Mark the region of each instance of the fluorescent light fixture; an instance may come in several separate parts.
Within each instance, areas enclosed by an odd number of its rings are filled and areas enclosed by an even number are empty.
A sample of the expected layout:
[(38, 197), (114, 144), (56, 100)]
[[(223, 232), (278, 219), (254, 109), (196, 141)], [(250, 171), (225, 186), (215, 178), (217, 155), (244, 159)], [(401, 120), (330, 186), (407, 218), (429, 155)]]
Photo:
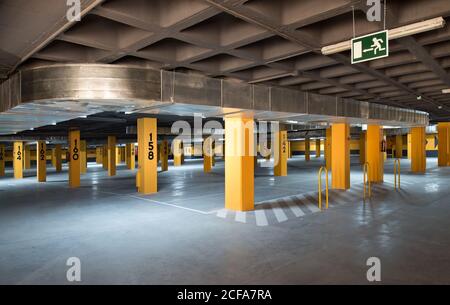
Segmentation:
[(287, 120), (286, 123), (291, 124), (297, 124), (300, 122), (292, 120)]
[(450, 94), (450, 88), (446, 89), (443, 89), (442, 92), (444, 94)]
[[(443, 17), (439, 17), (431, 19), (425, 21), (419, 22), (396, 28), (388, 30), (388, 34), (389, 40), (393, 40), (399, 38), (416, 34), (436, 29), (443, 28), (445, 25), (445, 21)], [(323, 55), (328, 55), (332, 54), (337, 53), (351, 49), (351, 40), (348, 40), (335, 44), (323, 47), (321, 51)]]
[(79, 118), (84, 118), (84, 119), (88, 117), (85, 115), (81, 115), (83, 116), (79, 116)]
[(129, 115), (134, 113), (131, 111), (127, 111), (126, 110), (125, 115)]

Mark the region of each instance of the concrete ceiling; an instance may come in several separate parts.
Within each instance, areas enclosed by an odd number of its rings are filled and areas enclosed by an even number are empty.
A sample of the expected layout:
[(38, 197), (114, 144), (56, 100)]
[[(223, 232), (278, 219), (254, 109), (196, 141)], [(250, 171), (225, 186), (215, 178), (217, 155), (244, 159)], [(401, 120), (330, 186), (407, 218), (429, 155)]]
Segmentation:
[[(19, 68), (55, 62), (73, 62), (123, 64), (199, 73), (222, 78), (236, 78), (251, 82), (267, 83), (291, 87), (311, 92), (428, 111), (434, 120), (448, 120), (450, 116), (450, 95), (442, 94), (442, 89), (450, 87), (450, 26), (437, 30), (391, 41), (391, 53), (389, 57), (363, 64), (351, 65), (349, 51), (324, 57), (320, 51), (321, 47), (352, 38), (352, 5), (356, 10), (356, 34), (361, 35), (382, 29), (382, 22), (368, 22), (365, 17), (366, 1), (338, 0), (277, 0), (130, 0), (82, 1), (83, 17), (80, 22), (67, 22), (65, 0), (17, 0), (0, 2), (0, 77), (5, 77)], [(391, 28), (441, 16), (450, 22), (450, 4), (448, 0), (388, 0), (386, 24)]]

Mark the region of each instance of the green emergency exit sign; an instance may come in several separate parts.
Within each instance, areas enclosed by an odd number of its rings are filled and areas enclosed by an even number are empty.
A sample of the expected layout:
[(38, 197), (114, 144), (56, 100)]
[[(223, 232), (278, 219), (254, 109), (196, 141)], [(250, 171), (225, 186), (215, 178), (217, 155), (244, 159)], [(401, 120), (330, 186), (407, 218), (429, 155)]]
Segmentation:
[(351, 40), (352, 65), (353, 64), (373, 60), (389, 56), (389, 48), (388, 31), (386, 30), (355, 38)]

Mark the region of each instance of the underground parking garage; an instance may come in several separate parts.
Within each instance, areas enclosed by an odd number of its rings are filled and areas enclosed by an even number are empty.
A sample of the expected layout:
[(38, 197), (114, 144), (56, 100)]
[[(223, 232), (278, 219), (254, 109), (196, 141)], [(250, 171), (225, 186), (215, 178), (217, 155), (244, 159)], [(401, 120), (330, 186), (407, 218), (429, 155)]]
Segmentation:
[(207, 286), (253, 285), (258, 291), (226, 291), (223, 297), (231, 302), (246, 300), (266, 302), (276, 298), (273, 285), (330, 284), (450, 284), (449, 182), (450, 176), (450, 4), (448, 0), (376, 1), (327, 0), (319, 1), (275, 1), (163, 0), (9, 1), (0, 1), (0, 284), (94, 285), (99, 284), (196, 285), (204, 294), (179, 288), (178, 301), (216, 301)]

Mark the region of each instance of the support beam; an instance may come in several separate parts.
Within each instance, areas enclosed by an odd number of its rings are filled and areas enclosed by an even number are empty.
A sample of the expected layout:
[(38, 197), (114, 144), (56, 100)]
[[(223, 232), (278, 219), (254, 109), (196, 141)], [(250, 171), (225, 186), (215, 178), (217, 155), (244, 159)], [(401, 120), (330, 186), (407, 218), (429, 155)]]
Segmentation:
[(366, 163), (366, 131), (362, 131), (360, 135), (359, 148), (359, 156), (360, 164), (362, 165)]
[(173, 152), (174, 162), (174, 166), (181, 166), (183, 162), (183, 155), (184, 153), (182, 147), (182, 141), (178, 139), (177, 139), (173, 141)]
[(316, 139), (315, 144), (315, 150), (316, 156), (314, 157), (319, 158), (321, 157), (321, 141), (320, 139)]
[(62, 170), (62, 151), (61, 144), (56, 144), (54, 150), (55, 148), (55, 168), (56, 172), (61, 172)]
[(5, 155), (6, 157), (5, 150), (5, 146), (2, 144), (0, 144), (0, 177), (5, 176)]
[(438, 133), (438, 166), (442, 166), (441, 167), (450, 165), (450, 123), (446, 122), (444, 123), (438, 123), (437, 127)]
[(411, 159), (411, 153), (412, 149), (411, 140), (411, 134), (410, 131), (407, 135), (407, 157), (410, 161)]
[(143, 194), (151, 194), (156, 193), (158, 189), (157, 176), (158, 165), (157, 160), (157, 119), (153, 118), (141, 118), (137, 120), (138, 146), (138, 170), (139, 174), (138, 191)]
[(107, 161), (108, 159), (108, 175), (111, 176), (115, 176), (116, 174), (116, 137), (114, 136), (108, 136), (107, 143), (108, 150), (107, 152), (108, 156)]
[(101, 164), (103, 163), (102, 156), (103, 158), (102, 147), (96, 147), (96, 164)]
[(332, 156), (332, 134), (331, 127), (327, 128), (326, 130), (325, 149), (325, 153), (326, 169), (329, 171), (331, 171)]
[(307, 136), (305, 139), (305, 159), (306, 161), (310, 161), (310, 140)]
[(87, 144), (85, 140), (81, 140), (80, 143), (80, 168), (81, 174), (86, 174), (87, 172)]
[(225, 143), (226, 147), (225, 164), (225, 208), (230, 210), (241, 211), (249, 211), (254, 209), (254, 157), (255, 153), (254, 132), (254, 123), (253, 119), (241, 118), (225, 118)]
[(104, 170), (108, 170), (108, 145), (103, 145), (102, 150), (102, 167)]
[(116, 160), (115, 162), (117, 166), (118, 165), (121, 163), (121, 148), (122, 147), (118, 146), (116, 148), (116, 154), (115, 152)]
[(412, 127), (411, 130), (411, 171), (414, 173), (425, 173), (426, 169), (426, 142), (425, 127)]
[(395, 142), (395, 157), (398, 158), (402, 158), (403, 154), (403, 135), (396, 135)]
[(366, 162), (369, 163), (369, 173), (368, 177), (370, 182), (375, 183), (379, 183), (383, 182), (384, 176), (384, 153), (382, 152), (383, 130), (381, 126), (377, 125), (368, 125), (366, 135)]
[(288, 154), (287, 147), (288, 143), (287, 138), (287, 131), (278, 131), (275, 135), (275, 142), (276, 144), (274, 148), (276, 149), (274, 156), (274, 162), (276, 162), (274, 169), (274, 175), (277, 176), (287, 176), (287, 164)]
[(203, 142), (203, 156), (204, 172), (207, 173), (211, 171), (212, 169), (212, 162), (213, 150), (212, 148), (213, 142), (211, 137), (207, 137)]
[(133, 143), (130, 143), (126, 144), (126, 161), (127, 169), (132, 170), (134, 170), (136, 166), (135, 165), (135, 144)]
[(69, 186), (72, 188), (76, 188), (80, 186), (81, 165), (80, 162), (80, 130), (70, 130), (69, 133)]
[(24, 153), (23, 142), (14, 142), (13, 151), (13, 158), (14, 178), (17, 179), (22, 179), (23, 177), (23, 155)]
[(24, 169), (31, 169), (31, 155), (30, 146), (24, 143), (24, 156), (23, 154)]
[(332, 182), (332, 188), (345, 190), (350, 188), (350, 149), (349, 145), (350, 131), (349, 125), (345, 123), (337, 123), (332, 125), (331, 129), (332, 143), (332, 156), (331, 160)]
[(37, 176), (38, 182), (46, 182), (46, 167), (47, 159), (46, 146), (46, 142), (44, 141), (38, 141), (36, 146), (36, 150), (37, 170)]

